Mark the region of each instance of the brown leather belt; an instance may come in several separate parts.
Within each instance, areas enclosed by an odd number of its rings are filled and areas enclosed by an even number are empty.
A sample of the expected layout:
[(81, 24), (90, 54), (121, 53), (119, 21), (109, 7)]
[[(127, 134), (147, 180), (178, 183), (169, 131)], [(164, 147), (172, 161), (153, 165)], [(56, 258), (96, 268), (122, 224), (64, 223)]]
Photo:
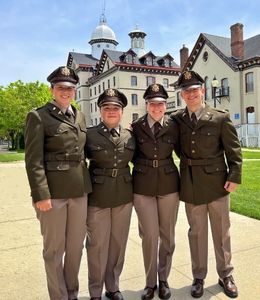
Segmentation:
[(83, 153), (79, 154), (77, 153), (73, 154), (67, 153), (62, 154), (46, 153), (44, 156), (44, 160), (47, 161), (79, 161), (84, 160), (84, 155)]
[(225, 162), (224, 158), (222, 157), (218, 158), (206, 159), (190, 159), (182, 157), (181, 158), (181, 163), (183, 163), (189, 166), (196, 166), (211, 165), (215, 163), (218, 163)]
[(173, 163), (173, 159), (154, 160), (146, 159), (141, 159), (139, 158), (134, 161), (134, 164), (139, 164), (152, 167), (155, 168), (157, 168), (163, 166), (169, 165)]
[(100, 175), (113, 177), (117, 177), (121, 175), (128, 174), (130, 174), (130, 168), (128, 167), (126, 168), (120, 168), (118, 169), (114, 168), (112, 169), (108, 168), (95, 168), (90, 172), (95, 175)]

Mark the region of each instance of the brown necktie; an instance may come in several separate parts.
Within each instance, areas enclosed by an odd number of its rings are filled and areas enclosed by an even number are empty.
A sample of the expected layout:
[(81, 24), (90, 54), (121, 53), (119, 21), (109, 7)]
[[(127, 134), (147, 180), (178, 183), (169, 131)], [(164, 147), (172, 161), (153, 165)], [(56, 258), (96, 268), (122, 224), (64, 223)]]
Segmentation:
[(193, 128), (196, 126), (197, 122), (197, 118), (195, 113), (193, 112), (191, 115), (191, 123)]
[(66, 117), (70, 120), (71, 123), (74, 123), (74, 117), (72, 113), (68, 108), (65, 113)]
[(118, 142), (117, 141), (119, 137), (119, 135), (115, 128), (112, 128), (110, 131), (110, 133), (112, 137), (114, 142)]
[(159, 122), (155, 122), (153, 126), (154, 128), (154, 136), (156, 137), (160, 131), (161, 127), (161, 124)]

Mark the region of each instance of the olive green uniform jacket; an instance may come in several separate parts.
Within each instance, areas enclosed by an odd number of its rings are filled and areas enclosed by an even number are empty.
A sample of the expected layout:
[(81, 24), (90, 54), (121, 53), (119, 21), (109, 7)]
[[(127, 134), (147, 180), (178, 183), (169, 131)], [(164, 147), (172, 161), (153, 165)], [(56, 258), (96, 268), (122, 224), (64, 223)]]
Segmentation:
[(136, 139), (136, 152), (133, 160), (134, 166), (133, 173), (134, 189), (134, 193), (150, 196), (154, 196), (165, 195), (179, 191), (179, 175), (177, 167), (174, 163), (172, 155), (174, 149), (178, 154), (178, 128), (177, 124), (166, 116), (164, 118), (163, 126), (156, 138), (150, 129), (147, 119), (147, 114), (132, 124), (133, 133)]
[(89, 205), (104, 208), (111, 208), (128, 203), (133, 201), (132, 177), (130, 172), (129, 163), (133, 156), (135, 148), (135, 141), (131, 131), (127, 129), (120, 128), (120, 135), (115, 142), (113, 138), (104, 123), (100, 123), (99, 125), (88, 129), (87, 133), (86, 148), (86, 154), (90, 161), (89, 169), (92, 181), (93, 191), (89, 196)]
[(75, 118), (75, 124), (71, 123), (58, 107), (51, 103), (47, 103), (46, 105), (28, 113), (26, 121), (25, 136), (25, 160), (27, 173), (31, 190), (31, 195), (34, 202), (51, 198), (55, 199), (60, 198), (73, 198), (80, 197), (91, 191), (91, 183), (84, 155), (84, 149), (86, 138), (86, 128), (84, 115), (74, 108)]
[(193, 129), (187, 109), (183, 109), (176, 112), (171, 115), (172, 119), (176, 120), (179, 125), (180, 131), (180, 146), (181, 150), (180, 161), (181, 186), (180, 197), (182, 201), (194, 204), (204, 204), (219, 199), (229, 193), (223, 188), (226, 181), (237, 183), (241, 183), (241, 176), (242, 158), (240, 144), (237, 135), (236, 130), (229, 117), (229, 113), (211, 108), (210, 106), (206, 105), (199, 120)]

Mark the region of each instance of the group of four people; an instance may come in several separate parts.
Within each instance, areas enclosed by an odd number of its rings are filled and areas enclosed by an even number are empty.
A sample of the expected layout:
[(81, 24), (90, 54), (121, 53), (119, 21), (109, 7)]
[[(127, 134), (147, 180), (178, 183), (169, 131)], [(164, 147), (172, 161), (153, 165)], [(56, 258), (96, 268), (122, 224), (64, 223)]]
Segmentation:
[[(99, 97), (97, 102), (102, 120), (100, 124), (87, 129), (84, 115), (71, 104), (78, 78), (74, 70), (68, 67), (59, 67), (50, 74), (47, 79), (51, 84), (52, 100), (44, 106), (29, 112), (26, 122), (25, 139), (26, 150), (25, 154), (26, 168), (31, 190), (33, 204), (40, 222), (43, 239), (43, 252), (50, 300), (73, 300), (77, 298), (79, 287), (78, 276), (85, 235), (88, 263), (89, 291), (91, 300), (100, 300), (104, 284), (106, 297), (113, 300), (123, 300), (119, 285), (119, 277), (122, 272), (133, 204), (137, 214), (142, 245), (146, 284), (140, 299), (145, 300), (153, 299), (158, 282), (158, 293), (160, 299), (168, 299), (172, 296), (167, 280), (170, 272), (175, 244), (175, 227), (180, 199), (185, 202), (186, 211), (189, 224), (189, 239), (192, 263), (192, 271), (194, 279), (191, 290), (191, 295), (196, 298), (203, 296), (203, 286), (207, 271), (207, 225), (209, 216), (214, 244), (219, 282), (228, 296), (236, 297), (238, 293), (232, 275), (229, 227), (229, 192), (233, 191), (241, 180), (241, 152), (235, 129), (227, 112), (212, 109), (203, 102), (203, 80), (196, 72), (188, 71), (181, 74), (178, 81), (182, 97), (188, 106), (184, 109), (176, 112), (170, 117), (166, 116), (166, 101), (169, 96), (161, 84), (151, 84), (144, 93), (147, 114), (133, 123), (131, 130), (122, 128), (120, 124), (127, 99), (124, 94), (115, 89), (105, 90)], [(180, 158), (180, 177), (172, 156), (173, 149)], [(133, 162), (133, 171), (130, 171), (129, 162)], [(90, 161), (87, 167), (86, 158)]]

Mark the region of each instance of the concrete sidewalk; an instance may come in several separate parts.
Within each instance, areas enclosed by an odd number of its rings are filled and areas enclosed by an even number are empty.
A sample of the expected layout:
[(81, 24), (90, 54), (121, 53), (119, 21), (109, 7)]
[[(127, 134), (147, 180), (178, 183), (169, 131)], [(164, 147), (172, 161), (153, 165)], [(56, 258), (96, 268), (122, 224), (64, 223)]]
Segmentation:
[[(42, 255), (42, 238), (40, 234), (39, 225), (30, 202), (29, 188), (23, 162), (15, 164), (0, 164), (0, 245), (0, 299), (48, 300), (48, 296)], [(239, 299), (260, 299), (260, 222), (231, 212), (232, 229), (231, 227), (233, 256), (233, 263), (235, 267), (234, 277), (239, 289)], [(193, 299), (190, 295), (190, 285), (192, 281), (190, 259), (187, 235), (188, 225), (186, 219), (183, 202), (181, 204), (176, 231), (176, 250), (174, 256), (172, 269), (169, 280), (172, 291), (172, 299)], [(127, 249), (125, 265), (121, 278), (121, 290), (126, 300), (138, 300), (145, 283), (140, 239), (138, 235), (138, 228), (136, 215), (133, 210), (130, 234)], [(209, 269), (205, 285), (206, 290), (202, 299), (229, 299), (217, 284), (218, 278), (215, 268), (215, 261), (212, 243), (209, 243)], [(80, 273), (80, 292), (79, 299), (88, 300), (86, 255), (84, 252)], [(160, 298), (156, 295), (155, 300)]]

